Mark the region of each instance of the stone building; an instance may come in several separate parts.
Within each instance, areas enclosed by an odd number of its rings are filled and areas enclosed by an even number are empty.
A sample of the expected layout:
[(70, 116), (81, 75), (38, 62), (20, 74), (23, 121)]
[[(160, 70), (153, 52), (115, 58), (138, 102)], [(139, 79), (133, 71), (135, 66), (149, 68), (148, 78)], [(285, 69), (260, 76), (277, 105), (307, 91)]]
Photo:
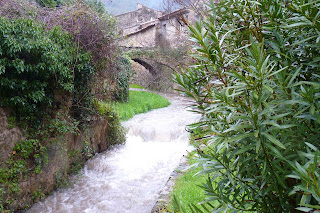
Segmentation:
[(126, 48), (136, 48), (138, 52), (142, 48), (160, 48), (163, 55), (160, 54), (158, 58), (148, 58), (148, 55), (142, 55), (138, 54), (132, 57), (132, 69), (134, 73), (131, 83), (136, 83), (146, 88), (151, 88), (159, 90), (168, 91), (174, 87), (171, 80), (173, 71), (181, 64), (184, 59), (178, 60), (168, 54), (175, 51), (167, 51), (173, 48), (178, 48), (178, 52), (182, 54), (186, 53), (190, 44), (187, 31), (187, 24), (193, 24), (200, 19), (200, 12), (204, 12), (205, 8), (203, 2), (208, 0), (195, 0), (197, 3), (196, 7), (184, 7), (169, 13), (164, 13), (144, 6), (139, 3), (137, 10), (115, 16), (118, 20), (121, 31), (121, 39), (119, 39), (119, 45)]
[(123, 35), (128, 35), (128, 34), (136, 32), (147, 26), (151, 24), (164, 14), (163, 13), (159, 11), (151, 9), (142, 5), (143, 4), (137, 3), (138, 8), (137, 10), (118, 15), (118, 16), (115, 17), (118, 19), (120, 27), (123, 33)]
[(176, 47), (182, 43), (180, 42), (186, 41), (186, 23), (193, 23), (199, 19), (198, 15), (192, 9), (188, 8), (182, 8), (167, 14), (144, 6), (138, 3), (138, 9), (134, 11), (126, 13), (116, 16), (119, 22), (119, 26), (121, 29), (122, 34), (122, 38), (120, 41), (120, 46), (129, 47)]

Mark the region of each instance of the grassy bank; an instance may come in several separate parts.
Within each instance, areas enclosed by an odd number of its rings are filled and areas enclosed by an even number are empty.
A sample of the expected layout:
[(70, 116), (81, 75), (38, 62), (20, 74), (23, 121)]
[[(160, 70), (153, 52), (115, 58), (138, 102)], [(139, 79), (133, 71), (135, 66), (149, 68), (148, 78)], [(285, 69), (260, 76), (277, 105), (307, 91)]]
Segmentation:
[[(171, 197), (170, 206), (167, 207), (171, 213), (195, 213), (195, 207), (190, 206), (193, 205), (202, 210), (201, 211), (207, 212), (198, 204), (204, 201), (206, 196), (204, 190), (201, 186), (207, 182), (208, 176), (204, 174), (199, 174), (202, 168), (195, 165), (199, 162), (199, 160), (196, 149), (187, 155), (188, 163), (191, 167), (186, 171), (182, 171), (181, 176), (176, 179), (175, 184), (171, 193)], [(201, 141), (195, 140), (195, 138), (200, 138), (205, 136), (196, 130), (192, 130), (196, 133), (192, 134), (190, 140), (190, 144), (196, 147), (201, 147), (202, 143), (203, 145), (207, 144), (207, 140), (205, 139)], [(219, 203), (215, 203), (212, 205), (216, 205)]]
[(162, 108), (167, 106), (171, 103), (165, 98), (157, 94), (151, 93), (152, 92), (140, 91), (130, 91), (129, 94), (129, 102), (127, 103), (117, 103), (114, 105), (114, 109), (116, 113), (117, 113), (121, 121), (125, 121), (131, 118), (135, 115), (137, 114), (144, 113), (153, 109)]
[[(201, 168), (192, 167), (184, 172), (176, 181), (171, 194), (171, 203), (169, 208), (171, 212), (182, 212), (181, 210), (186, 213), (193, 213), (188, 206), (189, 204), (193, 204), (197, 205), (198, 203), (202, 202), (205, 197), (203, 189), (202, 190), (200, 186), (205, 182), (207, 177), (204, 175), (197, 175)], [(191, 165), (195, 164), (198, 161), (192, 157), (188, 157), (188, 163)]]
[(137, 84), (130, 84), (130, 88), (141, 89), (145, 89), (145, 88)]

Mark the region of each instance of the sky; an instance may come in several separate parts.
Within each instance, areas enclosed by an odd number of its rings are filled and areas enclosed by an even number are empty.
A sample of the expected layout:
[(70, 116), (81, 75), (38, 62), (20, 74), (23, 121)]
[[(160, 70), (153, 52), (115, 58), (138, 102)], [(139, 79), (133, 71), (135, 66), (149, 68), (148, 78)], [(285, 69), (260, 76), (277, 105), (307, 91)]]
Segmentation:
[(127, 12), (132, 11), (137, 9), (137, 4), (138, 2), (146, 6), (154, 9), (161, 10), (163, 0), (101, 0), (106, 6), (107, 11), (112, 14), (115, 15), (116, 15)]

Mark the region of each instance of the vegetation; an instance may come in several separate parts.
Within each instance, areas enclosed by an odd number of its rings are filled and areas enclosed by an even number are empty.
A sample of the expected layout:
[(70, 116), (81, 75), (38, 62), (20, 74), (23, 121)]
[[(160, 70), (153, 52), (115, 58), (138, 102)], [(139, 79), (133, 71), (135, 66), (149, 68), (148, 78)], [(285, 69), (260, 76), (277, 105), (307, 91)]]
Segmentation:
[[(76, 1), (74, 0), (36, 0), (36, 1), (40, 6), (45, 7), (51, 8), (60, 7), (64, 5), (70, 5), (76, 3)], [(106, 13), (105, 8), (102, 2), (98, 0), (84, 0), (84, 1), (89, 7), (93, 9), (100, 14)]]
[[(179, 171), (180, 175), (175, 182), (170, 196), (171, 198), (170, 206), (167, 208), (172, 212), (180, 212), (180, 211), (188, 213), (192, 213), (192, 208), (188, 208), (189, 205), (201, 203), (205, 198), (205, 191), (201, 187), (202, 183), (206, 182), (207, 178), (208, 178), (206, 174), (201, 173), (201, 166), (196, 165), (201, 164), (198, 153), (200, 150), (199, 148), (192, 151), (186, 156), (189, 167), (184, 171)], [(202, 133), (195, 129), (190, 132), (190, 144), (196, 147), (200, 146), (204, 149), (206, 149), (204, 145), (208, 143), (208, 141)], [(200, 141), (199, 138), (204, 138)], [(213, 203), (217, 205), (217, 202)]]
[[(320, 32), (319, 10), (320, 4), (318, 0), (271, 1), (221, 0), (218, 4), (211, 3), (210, 9), (204, 20), (190, 27), (191, 38), (194, 43), (194, 56), (197, 63), (184, 72), (176, 75), (175, 80), (182, 87), (181, 92), (195, 100), (193, 110), (203, 115), (201, 121), (191, 127), (202, 131), (209, 140), (205, 149), (200, 147), (198, 151), (202, 174), (208, 174), (208, 180), (202, 184), (206, 197), (200, 205), (192, 203), (187, 207), (193, 212), (241, 212), (245, 211), (262, 212), (312, 212), (320, 210), (319, 201), (319, 158), (320, 86), (319, 82)], [(182, 208), (175, 212), (185, 212)]]
[[(119, 117), (120, 120), (125, 121), (131, 118), (135, 115), (140, 113), (144, 113), (153, 109), (156, 109), (168, 106), (170, 103), (167, 99), (157, 94), (149, 92), (143, 91), (130, 91), (129, 94), (129, 103), (121, 102), (116, 103), (112, 106)], [(110, 104), (100, 103), (100, 111), (106, 108), (110, 108)]]
[(130, 84), (130, 88), (139, 89), (143, 89), (145, 88), (137, 84)]
[[(126, 101), (128, 97), (130, 70), (130, 61), (118, 49), (114, 41), (117, 35), (114, 18), (100, 9), (97, 1), (78, 1), (74, 2), (60, 1), (42, 1), (41, 6), (36, 3), (22, 0), (1, 0), (0, 5), (0, 78), (0, 108), (9, 109), (10, 115), (8, 129), (17, 126), (23, 131), (24, 140), (16, 142), (12, 151), (8, 149), (8, 162), (1, 162), (0, 175), (0, 212), (7, 212), (25, 208), (31, 203), (24, 202), (29, 193), (32, 201), (36, 201), (55, 186), (45, 186), (41, 188), (43, 181), (41, 174), (45, 164), (49, 163), (55, 156), (56, 151), (63, 155), (68, 156), (56, 172), (56, 177), (47, 177), (56, 179), (58, 185), (64, 182), (63, 178), (71, 171), (75, 171), (82, 163), (96, 152), (116, 143), (121, 143), (125, 140), (123, 130), (117, 117), (113, 111), (106, 111), (102, 114), (98, 113), (94, 103), (99, 100), (110, 101), (117, 100)], [(93, 149), (93, 144), (89, 141), (92, 120), (96, 120), (102, 124), (108, 126), (107, 131), (103, 133), (102, 138), (105, 144), (99, 144), (98, 148)], [(38, 190), (27, 193), (21, 191), (21, 182), (30, 181), (34, 177), (41, 179)], [(68, 144), (64, 137), (72, 134), (84, 139), (74, 144)], [(40, 7), (56, 7), (53, 9)]]
[[(15, 19), (23, 18), (23, 23), (19, 23), (22, 29), (18, 33), (11, 38), (9, 30), (14, 31), (13, 24), (9, 25), (4, 22), (3, 27), (6, 44), (3, 44), (3, 58), (1, 61), (1, 77), (8, 80), (7, 84), (3, 86), (4, 90), (0, 90), (3, 97), (9, 96), (0, 105), (12, 107), (13, 103), (7, 103), (9, 98), (13, 100), (18, 107), (25, 103), (25, 100), (14, 100), (9, 94), (16, 95), (11, 91), (17, 88), (4, 89), (5, 86), (10, 87), (11, 83), (10, 78), (14, 78), (13, 73), (4, 71), (11, 66), (5, 58), (10, 56), (18, 69), (17, 74), (23, 73), (18, 78), (41, 80), (33, 77), (34, 72), (39, 74), (41, 78), (52, 79), (53, 74), (57, 80), (57, 83), (62, 84), (68, 80), (69, 85), (63, 85), (66, 92), (73, 96), (73, 102), (72, 107), (76, 117), (80, 119), (84, 117), (89, 113), (88, 109), (93, 98), (104, 99), (115, 99), (126, 100), (128, 96), (128, 89), (125, 89), (125, 85), (128, 85), (128, 79), (130, 75), (129, 63), (127, 59), (121, 59), (120, 53), (117, 49), (113, 41), (116, 35), (115, 24), (115, 20), (107, 14), (98, 14), (95, 10), (91, 10), (88, 5), (80, 1), (71, 5), (62, 6), (54, 10), (43, 10), (37, 6), (23, 1), (6, 0), (1, 2), (1, 15), (7, 17), (15, 23)], [(26, 91), (23, 93), (16, 92), (22, 96), (26, 96), (27, 93), (34, 92), (23, 98), (37, 103), (38, 107), (32, 106), (34, 110), (38, 110), (42, 101), (47, 101), (47, 105), (42, 108), (47, 108), (53, 106), (55, 102), (53, 95), (48, 93), (56, 86), (44, 83), (45, 84), (37, 86), (39, 90), (31, 91)], [(36, 35), (39, 41), (33, 45), (32, 30), (36, 30)], [(26, 56), (30, 52), (34, 57), (33, 62)], [(58, 98), (69, 94), (53, 94)], [(39, 63), (36, 67), (27, 67), (34, 63)], [(28, 80), (26, 83), (35, 86), (34, 82)], [(50, 50), (51, 46), (56, 43), (56, 49)], [(36, 48), (40, 45), (44, 46), (38, 51)], [(22, 44), (17, 43), (24, 37)], [(38, 57), (41, 54), (49, 57)], [(46, 73), (47, 66), (51, 71)], [(54, 60), (62, 61), (56, 64)], [(20, 84), (12, 84), (18, 87)], [(25, 87), (22, 83), (20, 87)], [(106, 79), (102, 81), (97, 79)], [(44, 72), (46, 75), (42, 76)]]
[[(198, 172), (200, 172), (200, 168), (194, 167), (195, 166), (188, 168), (188, 170), (187, 171), (183, 171), (181, 175), (175, 182), (175, 184), (173, 188), (172, 196), (172, 200), (170, 208), (174, 212), (178, 212), (180, 208), (181, 209), (186, 212), (190, 213), (192, 212), (190, 209), (186, 208), (190, 203), (194, 203), (196, 204), (202, 202), (205, 198), (205, 194), (203, 190), (201, 189), (200, 185), (207, 180), (205, 175), (197, 175)], [(196, 160), (190, 156), (189, 156), (188, 160), (188, 164), (193, 165), (197, 163), (197, 160)], [(178, 197), (181, 202), (177, 201)]]
[(130, 84), (129, 86), (130, 77), (132, 76), (131, 65), (131, 60), (127, 56), (123, 56), (118, 59), (120, 63), (119, 63), (118, 67), (118, 71), (116, 75), (116, 80), (117, 86), (115, 91), (114, 92), (113, 96), (115, 100), (122, 102), (128, 102), (129, 98), (129, 90)]
[[(1, 42), (0, 47), (1, 56), (0, 63), (0, 96), (1, 94), (0, 106), (13, 108), (19, 120), (24, 119), (35, 119), (35, 113), (38, 119), (47, 114), (50, 108), (54, 108), (58, 103), (57, 96), (65, 94), (70, 94), (73, 90), (73, 71), (71, 67), (74, 60), (82, 59), (82, 63), (79, 65), (88, 69), (76, 70), (79, 72), (90, 72), (91, 68), (89, 63), (90, 59), (89, 55), (84, 58), (85, 55), (78, 55), (78, 59), (74, 59), (73, 55), (76, 51), (71, 42), (71, 37), (69, 34), (62, 32), (61, 28), (54, 28), (47, 32), (38, 24), (31, 20), (24, 19), (20, 19), (10, 21), (6, 18), (0, 18), (0, 39), (4, 42)], [(35, 124), (40, 125), (37, 121)]]

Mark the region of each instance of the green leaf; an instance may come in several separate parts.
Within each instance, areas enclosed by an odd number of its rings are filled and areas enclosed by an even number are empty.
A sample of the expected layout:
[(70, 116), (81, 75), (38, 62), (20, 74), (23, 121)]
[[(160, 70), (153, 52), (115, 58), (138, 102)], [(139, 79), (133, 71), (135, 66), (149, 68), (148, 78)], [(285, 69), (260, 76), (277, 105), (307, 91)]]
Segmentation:
[(310, 22), (301, 22), (297, 23), (294, 23), (283, 27), (286, 28), (290, 28), (299, 27), (308, 26), (312, 26), (312, 23)]
[(315, 87), (316, 88), (320, 88), (320, 83), (314, 82), (305, 81), (302, 81), (295, 83), (291, 86), (293, 87), (303, 85), (310, 85)]
[(238, 155), (248, 151), (249, 150), (254, 148), (255, 146), (253, 143), (252, 145), (248, 145), (242, 148), (235, 153), (235, 155)]
[(297, 210), (305, 212), (309, 212), (313, 210), (312, 208), (304, 207), (300, 207), (296, 208)]
[(226, 143), (237, 141), (247, 138), (249, 138), (253, 136), (253, 133), (245, 133), (243, 134), (237, 135), (234, 137), (232, 137), (226, 140)]
[(312, 144), (307, 142), (304, 143), (313, 150), (316, 151), (318, 150), (318, 148)]
[(277, 146), (283, 149), (287, 149), (286, 148), (279, 140), (275, 138), (271, 135), (265, 132), (260, 133), (264, 136), (270, 141)]

